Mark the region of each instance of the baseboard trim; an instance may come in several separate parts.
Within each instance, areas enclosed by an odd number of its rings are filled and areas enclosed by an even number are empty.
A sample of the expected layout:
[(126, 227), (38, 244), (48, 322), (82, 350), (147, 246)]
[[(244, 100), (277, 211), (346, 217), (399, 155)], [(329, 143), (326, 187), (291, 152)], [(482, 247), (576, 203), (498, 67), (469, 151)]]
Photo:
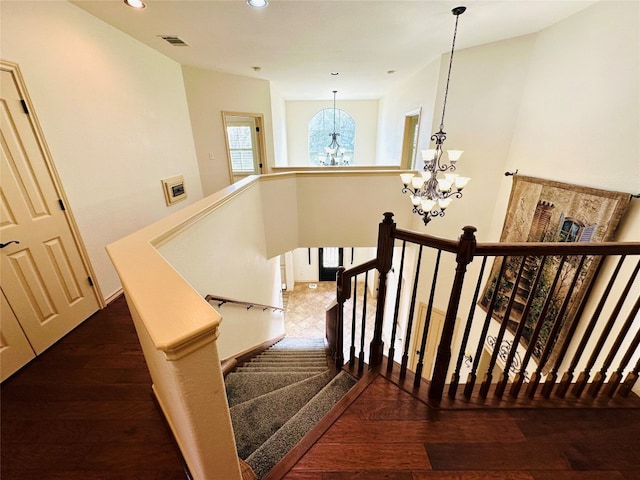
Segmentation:
[(104, 299), (105, 306), (107, 306), (118, 299), (118, 298), (124, 294), (124, 292), (123, 288), (120, 288), (117, 290), (109, 296)]

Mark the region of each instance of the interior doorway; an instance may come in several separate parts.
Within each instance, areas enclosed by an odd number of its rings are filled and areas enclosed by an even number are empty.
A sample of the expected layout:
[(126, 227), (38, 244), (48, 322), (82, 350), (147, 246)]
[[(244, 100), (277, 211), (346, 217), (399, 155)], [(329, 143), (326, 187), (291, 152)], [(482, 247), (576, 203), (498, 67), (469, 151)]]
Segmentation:
[(265, 147), (263, 127), (264, 122), (262, 114), (228, 112), (222, 112), (225, 137), (230, 176), (232, 184), (249, 175), (255, 175), (263, 173), (265, 157)]
[[(91, 270), (36, 117), (17, 65), (1, 62), (0, 140), (1, 202), (0, 217), (0, 258), (2, 302), (2, 321), (0, 335), (0, 352), (2, 380), (22, 365), (16, 359), (27, 359), (42, 352), (100, 308), (101, 302), (98, 289), (92, 278)], [(5, 364), (5, 356), (13, 359)], [(32, 350), (17, 354), (28, 347)]]
[(421, 108), (416, 109), (416, 110), (409, 112), (405, 115), (403, 141), (401, 161), (400, 168), (409, 170), (415, 169), (418, 142), (419, 138), (419, 134), (421, 113)]

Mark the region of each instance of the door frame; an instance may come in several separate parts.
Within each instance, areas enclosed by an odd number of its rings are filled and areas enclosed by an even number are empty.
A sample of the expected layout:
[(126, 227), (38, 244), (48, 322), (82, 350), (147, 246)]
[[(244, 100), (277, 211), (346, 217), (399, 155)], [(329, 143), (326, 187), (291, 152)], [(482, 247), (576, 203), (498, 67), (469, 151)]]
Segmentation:
[(235, 183), (236, 177), (243, 178), (252, 174), (235, 174), (232, 165), (229, 142), (227, 132), (227, 128), (228, 124), (227, 117), (245, 117), (253, 119), (258, 130), (255, 135), (256, 143), (254, 150), (258, 154), (257, 162), (258, 166), (257, 170), (257, 174), (263, 174), (266, 170), (266, 151), (264, 131), (264, 116), (259, 113), (252, 113), (228, 111), (221, 111), (223, 124), (223, 130), (227, 155), (229, 174), (232, 183)]
[[(403, 130), (403, 138), (401, 160), (400, 168), (409, 170), (416, 169), (418, 148), (420, 137), (421, 113), (421, 107), (406, 113), (405, 116)], [(415, 135), (415, 149), (413, 144), (414, 137)]]
[(75, 244), (78, 250), (82, 263), (91, 277), (92, 281), (91, 289), (100, 308), (104, 308), (106, 305), (96, 277), (95, 272), (90, 262), (88, 254), (72, 212), (71, 205), (64, 191), (62, 182), (55, 166), (51, 153), (47, 144), (33, 105), (27, 90), (25, 81), (18, 64), (17, 64), (0, 59), (0, 69), (9, 72), (12, 76), (19, 92), (27, 107), (29, 120), (35, 136), (40, 148), (55, 191), (59, 199), (63, 202), (65, 207), (63, 212), (70, 229)]

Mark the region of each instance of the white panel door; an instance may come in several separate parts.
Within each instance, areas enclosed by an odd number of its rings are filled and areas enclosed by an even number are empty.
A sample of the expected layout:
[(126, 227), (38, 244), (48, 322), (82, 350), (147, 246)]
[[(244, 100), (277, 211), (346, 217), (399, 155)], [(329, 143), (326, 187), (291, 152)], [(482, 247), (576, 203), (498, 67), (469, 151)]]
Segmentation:
[(14, 73), (3, 68), (1, 72), (0, 131), (0, 269), (0, 284), (9, 304), (36, 353), (40, 353), (100, 308), (96, 295), (58, 194), (47, 162), (46, 151), (38, 136), (35, 121), (28, 112)]
[(3, 292), (0, 291), (0, 381), (3, 381), (35, 357), (35, 354), (31, 347), (14, 314)]

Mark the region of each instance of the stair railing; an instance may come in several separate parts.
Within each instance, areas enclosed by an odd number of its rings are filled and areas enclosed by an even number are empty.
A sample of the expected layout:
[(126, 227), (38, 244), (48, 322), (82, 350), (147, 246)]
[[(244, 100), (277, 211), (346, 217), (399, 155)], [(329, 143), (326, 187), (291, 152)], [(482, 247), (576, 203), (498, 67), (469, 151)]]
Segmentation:
[(284, 313), (284, 309), (281, 307), (260, 304), (258, 303), (241, 301), (228, 298), (224, 297), (216, 296), (209, 294), (205, 296), (205, 300), (210, 303), (212, 302), (217, 303), (218, 308), (219, 308), (226, 304), (244, 306), (248, 310), (255, 307), (264, 310), (262, 311), (270, 310), (274, 312), (279, 311)]
[[(396, 228), (392, 213), (385, 213), (379, 232), (377, 258), (349, 270), (341, 268), (337, 275), (336, 366), (343, 366), (344, 305), (354, 293), (348, 363), (353, 367), (356, 360), (356, 291), (358, 277), (365, 276), (365, 295), (369, 276), (378, 274), (377, 299), (373, 337), (369, 346), (369, 368), (380, 368), (384, 358), (382, 336), (385, 318), (392, 319), (392, 326), (386, 329), (390, 338), (386, 371), (390, 375), (397, 367), (400, 380), (406, 378), (413, 335), (419, 335), (418, 357), (415, 363), (414, 389), (420, 388), (425, 360), (433, 360), (433, 372), (424, 372), (429, 380), (428, 398), (436, 403), (443, 400), (448, 375), (448, 399), (486, 399), (491, 391), (495, 399), (516, 400), (526, 382), (525, 397), (532, 399), (537, 393), (543, 398), (565, 399), (568, 391), (576, 399), (627, 396), (638, 378), (640, 363), (637, 353), (640, 345), (640, 326), (637, 321), (640, 304), (640, 242), (572, 243), (476, 243), (474, 227), (464, 227), (458, 242)], [(447, 307), (434, 359), (425, 359), (427, 339), (432, 328), (434, 305), (442, 288), (446, 289)], [(413, 248), (416, 258), (406, 321), (399, 318), (404, 272), (407, 268), (405, 254)], [(386, 316), (387, 275), (392, 266), (394, 246), (401, 250), (393, 310)], [(427, 281), (428, 303), (421, 332), (415, 332), (414, 321), (418, 292)], [(357, 371), (362, 374), (364, 361), (365, 314), (363, 310)], [(467, 266), (476, 259), (480, 262), (477, 280), (465, 285)], [(443, 287), (441, 277), (451, 274), (440, 266), (456, 261), (452, 283)], [(396, 340), (402, 336), (403, 345), (400, 365), (396, 363)], [(464, 323), (457, 315), (463, 304), (468, 306)], [(491, 258), (495, 264), (493, 272), (486, 268)], [(420, 271), (431, 267), (432, 275)], [(398, 331), (399, 324), (407, 328), (402, 332)], [(460, 385), (466, 369), (466, 381)], [(574, 296), (574, 291), (585, 292)]]

